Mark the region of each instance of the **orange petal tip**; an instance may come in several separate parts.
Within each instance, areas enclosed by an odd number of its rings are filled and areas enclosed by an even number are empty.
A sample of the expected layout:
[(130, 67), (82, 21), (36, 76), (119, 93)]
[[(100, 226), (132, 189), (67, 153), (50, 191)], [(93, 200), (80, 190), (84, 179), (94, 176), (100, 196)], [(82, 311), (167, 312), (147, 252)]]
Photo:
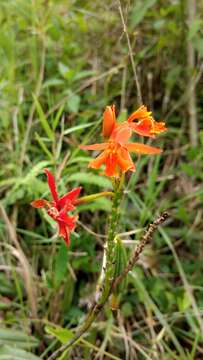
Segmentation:
[(31, 202), (31, 206), (35, 208), (42, 208), (46, 206), (47, 204), (48, 206), (48, 202), (46, 200), (42, 199), (39, 199), (35, 200)]

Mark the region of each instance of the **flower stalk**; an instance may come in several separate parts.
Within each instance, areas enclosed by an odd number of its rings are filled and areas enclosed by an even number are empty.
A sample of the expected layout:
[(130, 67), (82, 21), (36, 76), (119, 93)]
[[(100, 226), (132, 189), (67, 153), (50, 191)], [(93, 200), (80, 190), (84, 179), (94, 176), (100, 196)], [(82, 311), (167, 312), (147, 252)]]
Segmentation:
[(113, 197), (114, 195), (114, 193), (113, 192), (109, 192), (105, 191), (107, 192), (102, 192), (89, 195), (78, 198), (75, 203), (78, 205), (79, 205), (89, 202), (96, 200), (98, 198), (105, 196)]
[(73, 216), (69, 214), (78, 205), (92, 201), (103, 196), (111, 197), (112, 201), (112, 208), (108, 223), (107, 240), (104, 249), (102, 268), (96, 291), (95, 302), (84, 321), (70, 341), (63, 345), (50, 356), (47, 360), (53, 360), (76, 344), (90, 327), (97, 317), (112, 294), (111, 303), (112, 311), (118, 308), (125, 280), (128, 274), (132, 269), (146, 245), (151, 239), (154, 232), (160, 224), (164, 222), (168, 216), (165, 212), (155, 222), (151, 224), (128, 260), (125, 250), (122, 243), (117, 234), (120, 214), (120, 207), (125, 177), (125, 173), (129, 171), (134, 172), (136, 168), (129, 152), (140, 154), (149, 154), (153, 155), (162, 153), (162, 149), (135, 142), (128, 142), (133, 134), (153, 138), (167, 130), (164, 121), (157, 122), (152, 116), (152, 112), (148, 110), (146, 106), (142, 105), (136, 110), (123, 122), (119, 123), (116, 118), (115, 105), (106, 106), (103, 117), (102, 135), (105, 142), (87, 145), (81, 145), (80, 148), (84, 150), (89, 150), (100, 151), (99, 155), (89, 163), (89, 167), (97, 169), (105, 165), (103, 174), (111, 178), (113, 186), (113, 192), (103, 192), (81, 197), (79, 198), (81, 187), (75, 188), (60, 198), (58, 194), (54, 177), (48, 169), (45, 169), (49, 186), (52, 196), (52, 201), (41, 199), (34, 200), (31, 205), (36, 208), (46, 208), (47, 214), (57, 222), (59, 230), (59, 236), (63, 237), (68, 247), (70, 242), (70, 234), (75, 228), (77, 219), (77, 215)]
[(112, 209), (109, 221), (109, 227), (107, 240), (106, 255), (106, 270), (104, 284), (105, 289), (104, 293), (109, 294), (109, 290), (110, 290), (113, 279), (114, 268), (115, 248), (115, 244), (114, 239), (117, 233), (117, 228), (119, 220), (120, 209), (120, 205), (122, 194), (122, 187), (124, 180), (124, 174), (122, 174), (121, 178), (117, 179), (114, 180), (114, 196), (112, 205)]
[(124, 181), (124, 173), (118, 178), (113, 180), (113, 185), (114, 189), (111, 216), (110, 214), (109, 221), (108, 234), (107, 239), (107, 243), (105, 248), (106, 254), (103, 255), (106, 256), (106, 268), (104, 274), (104, 279), (100, 287), (98, 300), (93, 306), (86, 318), (82, 326), (78, 330), (73, 338), (67, 343), (62, 346), (57, 350), (50, 356), (49, 360), (54, 360), (60, 354), (74, 345), (90, 327), (102, 309), (109, 297), (111, 293), (112, 286), (114, 281), (114, 272), (115, 264), (114, 260), (115, 252), (115, 241), (114, 241), (117, 231), (118, 224), (119, 220), (120, 208), (120, 204), (122, 196), (122, 189)]

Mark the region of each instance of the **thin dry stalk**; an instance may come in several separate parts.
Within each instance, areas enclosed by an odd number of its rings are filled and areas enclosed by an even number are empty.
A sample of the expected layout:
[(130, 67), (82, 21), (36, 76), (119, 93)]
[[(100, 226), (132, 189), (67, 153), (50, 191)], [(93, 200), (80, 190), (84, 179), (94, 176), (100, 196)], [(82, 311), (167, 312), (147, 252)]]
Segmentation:
[(29, 263), (18, 241), (17, 235), (15, 229), (8, 216), (2, 204), (0, 204), (0, 212), (2, 216), (4, 222), (6, 226), (7, 231), (10, 241), (14, 246), (15, 247), (12, 252), (14, 256), (18, 259), (22, 267), (22, 276), (24, 280), (26, 292), (27, 292), (28, 300), (30, 305), (30, 309), (32, 317), (36, 319), (37, 317), (37, 303), (36, 301), (37, 297), (36, 295), (37, 293), (35, 285), (32, 279), (32, 271)]
[[(188, 38), (187, 47), (187, 59), (189, 83), (188, 86), (191, 90), (190, 96), (188, 99), (188, 111), (189, 115), (190, 133), (190, 142), (192, 146), (197, 146), (198, 142), (198, 132), (197, 121), (196, 100), (196, 94), (194, 82), (193, 78), (191, 75), (195, 68), (195, 51), (192, 40)], [(189, 30), (190, 28), (194, 22), (196, 13), (196, 0), (187, 0), (187, 14), (188, 26)]]
[(146, 245), (146, 244), (150, 242), (154, 233), (157, 229), (157, 227), (163, 223), (169, 216), (168, 213), (165, 212), (159, 216), (155, 221), (148, 226), (148, 228), (133, 252), (133, 253), (126, 267), (121, 274), (117, 277), (113, 283), (113, 289), (117, 287), (117, 286), (126, 276), (133, 268), (135, 264), (139, 258), (140, 255), (143, 251)]
[(120, 0), (118, 0), (118, 8), (120, 15), (123, 27), (123, 31), (126, 37), (128, 47), (129, 51), (129, 54), (133, 71), (134, 77), (135, 82), (137, 90), (137, 99), (138, 105), (142, 105), (142, 100), (141, 87), (138, 78), (136, 67), (134, 60), (133, 53), (127, 28), (125, 21), (123, 12)]
[(124, 325), (124, 321), (120, 311), (119, 308), (117, 312), (117, 316), (119, 327), (119, 328), (123, 336), (123, 340), (125, 348), (125, 360), (129, 360), (130, 358), (130, 351), (128, 339), (128, 335)]
[(125, 107), (126, 95), (126, 88), (127, 72), (127, 64), (123, 69), (122, 77), (122, 81), (121, 96), (120, 110), (121, 112), (124, 111)]

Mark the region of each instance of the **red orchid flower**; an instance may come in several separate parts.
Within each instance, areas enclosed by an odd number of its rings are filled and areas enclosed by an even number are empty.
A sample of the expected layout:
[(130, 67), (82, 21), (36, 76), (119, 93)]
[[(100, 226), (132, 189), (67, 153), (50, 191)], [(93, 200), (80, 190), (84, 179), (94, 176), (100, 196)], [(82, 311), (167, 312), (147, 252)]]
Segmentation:
[(104, 113), (102, 133), (104, 137), (109, 138), (108, 141), (100, 144), (84, 145), (80, 146), (81, 149), (88, 150), (99, 150), (103, 152), (100, 155), (89, 163), (89, 167), (97, 169), (103, 164), (106, 164), (105, 171), (106, 176), (115, 177), (119, 176), (119, 170), (123, 173), (130, 171), (135, 171), (135, 166), (130, 156), (129, 152), (134, 152), (140, 154), (157, 154), (161, 152), (161, 149), (149, 146), (139, 143), (127, 143), (132, 134), (132, 130), (127, 121), (121, 124), (117, 124), (115, 113), (115, 105), (112, 106), (107, 106)]
[(81, 191), (81, 187), (76, 188), (66, 194), (60, 198), (56, 189), (55, 179), (51, 172), (47, 169), (44, 169), (47, 176), (48, 185), (50, 189), (53, 199), (53, 201), (48, 201), (44, 199), (39, 199), (35, 200), (30, 204), (35, 208), (42, 208), (47, 207), (47, 211), (48, 215), (58, 223), (59, 231), (59, 236), (63, 237), (68, 247), (70, 244), (70, 232), (73, 231), (76, 225), (77, 216), (68, 216), (66, 212), (73, 210), (77, 203), (77, 199)]

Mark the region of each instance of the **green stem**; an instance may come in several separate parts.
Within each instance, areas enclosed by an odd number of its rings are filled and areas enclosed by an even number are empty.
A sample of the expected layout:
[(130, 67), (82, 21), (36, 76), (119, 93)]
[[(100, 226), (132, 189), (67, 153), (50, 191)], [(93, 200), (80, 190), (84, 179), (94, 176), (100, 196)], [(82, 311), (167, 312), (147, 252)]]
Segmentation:
[(103, 300), (107, 296), (108, 299), (110, 288), (111, 290), (111, 285), (113, 280), (114, 266), (114, 255), (115, 246), (114, 239), (116, 235), (119, 218), (119, 207), (121, 199), (122, 192), (122, 188), (121, 185), (123, 180), (122, 178), (117, 181), (115, 181), (114, 186), (114, 195), (111, 214), (109, 220), (109, 225), (107, 242), (106, 255), (106, 270), (104, 282), (104, 289), (103, 289), (100, 301), (103, 302)]
[(114, 250), (115, 244), (114, 239), (116, 235), (119, 218), (119, 208), (121, 200), (122, 194), (122, 188), (124, 180), (124, 174), (122, 177), (114, 181), (114, 193), (111, 214), (109, 220), (109, 224), (106, 250), (106, 267), (104, 280), (101, 286), (101, 292), (98, 300), (96, 304), (92, 308), (86, 318), (83, 324), (79, 329), (73, 338), (67, 343), (63, 345), (50, 356), (48, 360), (54, 360), (60, 354), (74, 345), (89, 328), (96, 318), (102, 309), (109, 297), (114, 279)]
[(101, 197), (106, 196), (110, 196), (110, 197), (114, 196), (114, 193), (112, 192), (99, 192), (101, 193), (97, 193), (85, 196), (78, 198), (75, 202), (76, 205), (79, 205), (84, 203), (89, 202)]

